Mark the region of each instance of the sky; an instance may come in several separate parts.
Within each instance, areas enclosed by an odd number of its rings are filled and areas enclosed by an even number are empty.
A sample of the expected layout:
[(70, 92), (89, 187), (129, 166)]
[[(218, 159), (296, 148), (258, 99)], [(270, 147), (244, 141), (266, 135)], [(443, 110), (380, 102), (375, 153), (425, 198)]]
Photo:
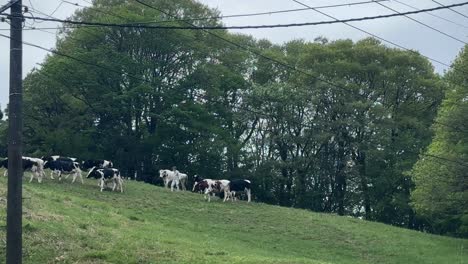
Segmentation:
[[(371, 33), (410, 49), (415, 50), (426, 56), (443, 62), (450, 65), (465, 44), (463, 42), (468, 42), (468, 18), (464, 17), (449, 10), (440, 10), (432, 13), (438, 16), (451, 20), (459, 25), (425, 14), (411, 15), (416, 19), (441, 31), (457, 38), (462, 42), (452, 39), (404, 17), (399, 17), (350, 23)], [(331, 40), (342, 39), (351, 39), (355, 41), (369, 36), (344, 24), (327, 25), (287, 28), (236, 30), (232, 31), (251, 35), (258, 39), (262, 38), (267, 39), (275, 43), (282, 43), (297, 39), (312, 41), (317, 37), (321, 36)], [(300, 8), (304, 7), (291, 0), (198, 0), (202, 3), (218, 10), (224, 15), (264, 12)], [(233, 18), (226, 18), (222, 21), (229, 26), (297, 23), (330, 20), (330, 19), (312, 10), (298, 12), (249, 17)], [(63, 19), (72, 15), (74, 11), (80, 8), (71, 3), (76, 3), (82, 6), (90, 6), (91, 0), (71, 0), (67, 1), (55, 0), (23, 0), (23, 4), (41, 12)], [(364, 5), (348, 6), (320, 10), (340, 19), (390, 14), (394, 12), (374, 3)], [(8, 102), (9, 78), (9, 39), (0, 36), (0, 106), (3, 110)], [(49, 33), (41, 31), (25, 30), (23, 34), (23, 40), (51, 49), (55, 47), (56, 38), (54, 30), (48, 30)], [(23, 46), (23, 76), (43, 62), (47, 52), (33, 47)], [(362, 0), (299, 0), (313, 7), (336, 4), (343, 4), (364, 1)], [(421, 10), (439, 6), (431, 0), (398, 0)], [(389, 0), (382, 3), (400, 12), (412, 11), (414, 10), (393, 0)], [(0, 22), (0, 34), (10, 35), (9, 24)], [(32, 26), (39, 27), (57, 27), (60, 23), (46, 22), (36, 23)], [(448, 67), (433, 62), (436, 72), (443, 73)], [(437, 0), (445, 5), (464, 2), (464, 0)], [(468, 16), (468, 5), (454, 9)], [(0, 0), (1, 7), (10, 0)]]

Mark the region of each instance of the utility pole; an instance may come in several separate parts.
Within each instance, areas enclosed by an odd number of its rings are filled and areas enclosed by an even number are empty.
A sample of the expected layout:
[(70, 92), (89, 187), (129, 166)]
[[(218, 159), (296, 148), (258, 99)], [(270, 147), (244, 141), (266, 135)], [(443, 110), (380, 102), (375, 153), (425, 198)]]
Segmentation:
[(23, 125), (22, 116), (22, 25), (23, 21), (22, 12), (22, 0), (11, 0), (9, 3), (0, 9), (2, 12), (10, 7), (11, 12), (10, 51), (10, 76), (9, 107), (8, 118), (9, 122), (8, 135), (8, 183), (7, 206), (7, 211), (6, 264), (22, 264), (22, 180), (23, 176), (22, 161), (22, 129)]

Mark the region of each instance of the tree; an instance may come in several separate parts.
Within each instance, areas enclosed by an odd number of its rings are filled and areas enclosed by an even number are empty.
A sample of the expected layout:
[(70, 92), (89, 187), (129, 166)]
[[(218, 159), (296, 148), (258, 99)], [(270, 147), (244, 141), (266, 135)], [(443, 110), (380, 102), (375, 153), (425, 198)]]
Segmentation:
[(431, 144), (421, 155), (420, 159), (415, 165), (411, 173), (415, 183), (416, 187), (412, 195), (413, 204), (416, 210), (429, 224), (429, 231), (444, 234), (449, 234), (464, 237), (468, 236), (468, 183), (468, 130), (466, 126), (468, 119), (468, 81), (466, 74), (468, 67), (468, 51), (466, 47), (456, 59), (450, 72), (446, 76), (449, 86), (447, 90), (446, 97), (442, 104), (433, 127), (435, 134)]

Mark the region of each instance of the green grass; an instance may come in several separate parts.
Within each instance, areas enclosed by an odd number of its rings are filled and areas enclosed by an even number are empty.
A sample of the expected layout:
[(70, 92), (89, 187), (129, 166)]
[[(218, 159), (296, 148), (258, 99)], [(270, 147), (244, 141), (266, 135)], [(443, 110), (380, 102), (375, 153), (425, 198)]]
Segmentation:
[[(24, 242), (24, 263), (278, 263), (431, 263), (442, 263), (455, 264), (468, 263), (468, 240), (457, 239), (426, 234), (385, 225), (351, 218), (255, 203), (223, 203), (216, 198), (210, 203), (203, 201), (203, 196), (186, 192), (171, 192), (163, 188), (136, 182), (126, 182), (124, 194), (107, 191), (100, 194), (96, 180), (87, 180), (83, 186), (79, 183), (71, 185), (69, 180), (61, 183), (46, 178), (43, 184), (24, 182), (24, 216), (23, 220)], [(0, 177), (0, 263), (5, 261), (6, 178)]]

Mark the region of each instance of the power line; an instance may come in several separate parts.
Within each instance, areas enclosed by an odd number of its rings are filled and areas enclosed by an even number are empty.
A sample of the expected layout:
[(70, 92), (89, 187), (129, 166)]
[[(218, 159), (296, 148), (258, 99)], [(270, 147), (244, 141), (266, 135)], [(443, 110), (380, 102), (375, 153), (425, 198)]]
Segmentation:
[[(468, 28), (468, 26), (463, 25), (454, 21), (450, 20), (432, 13), (428, 12), (427, 14), (433, 17), (435, 17), (447, 22), (451, 23), (460, 27)], [(405, 6), (411, 8), (415, 10), (419, 10), (418, 8), (400, 1), (398, 0), (393, 0), (393, 1)], [(376, 2), (378, 1), (373, 1)]]
[[(466, 18), (468, 18), (468, 16), (460, 12), (459, 12), (456, 10), (452, 8), (448, 8), (449, 10)], [(431, 1), (441, 6), (445, 6), (444, 5), (437, 1), (433, 0)]]
[[(155, 24), (159, 23), (176, 22), (209, 20), (221, 19), (226, 18), (250, 17), (255, 16), (269, 15), (287, 13), (305, 11), (309, 10), (305, 8), (296, 9), (280, 10), (266, 12), (252, 13), (240, 14), (226, 15), (214, 16), (204, 17), (186, 18), (174, 20), (155, 21), (137, 22), (143, 24), (149, 24), (153, 23)], [(359, 5), (372, 4), (376, 2), (385, 2), (390, 0), (373, 0), (373, 1), (351, 2), (353, 3), (318, 6), (314, 8), (321, 9), (334, 8), (348, 6), (354, 6)], [(72, 5), (79, 6), (85, 8), (87, 7), (77, 4), (79, 3), (74, 3), (67, 1), (63, 1)]]
[(104, 14), (109, 15), (122, 19), (126, 20), (126, 18), (117, 14), (116, 14), (112, 12), (102, 10), (97, 8), (93, 8), (86, 6), (81, 5), (77, 3), (75, 3), (65, 0), (59, 0), (62, 1), (64, 3), (75, 6), (84, 8), (88, 8), (93, 11)]
[[(405, 17), (419, 24), (432, 30), (450, 38), (463, 44), (468, 44), (468, 43), (458, 38), (444, 32), (438, 29), (424, 23), (405, 14), (404, 17)], [(394, 14), (404, 14), (386, 5), (379, 2), (377, 2), (375, 3), (385, 8), (394, 12), (396, 13)]]
[[(107, 23), (83, 21), (77, 21), (66, 19), (46, 18), (40, 17), (22, 16), (27, 19), (35, 19), (45, 21), (59, 22), (77, 25), (89, 25), (107, 27), (136, 28), (161, 29), (195, 30), (244, 29), (252, 29), (275, 28), (296, 27), (320, 25), (342, 23), (354, 22), (396, 17), (433, 11), (446, 9), (452, 7), (468, 5), (468, 2), (461, 3), (445, 6), (406, 12), (375, 16), (344, 19), (341, 20), (331, 17), (335, 20), (313, 22), (295, 23), (285, 24), (263, 25), (230, 26), (201, 26), (201, 27), (190, 24), (190, 26), (158, 26), (142, 24), (138, 22), (132, 23)], [(310, 6), (309, 8), (321, 13), (326, 14)], [(2, 13), (0, 15), (11, 17), (10, 15)], [(293, 0), (295, 2), (307, 6), (299, 1)], [(378, 2), (376, 3), (380, 4), (382, 3)], [(174, 22), (173, 20), (168, 22)]]
[[(438, 60), (425, 55), (419, 53), (415, 51), (405, 47), (395, 42), (386, 39), (375, 34), (346, 22), (341, 22), (344, 24), (354, 29), (364, 33), (377, 39), (394, 46), (402, 49), (419, 55), (429, 60), (445, 66), (449, 68), (452, 68), (452, 66), (448, 64)], [(319, 13), (330, 18), (334, 19), (335, 21), (339, 21), (339, 19), (324, 12), (316, 9), (308, 5), (296, 0), (290, 0), (296, 3), (306, 7)]]

